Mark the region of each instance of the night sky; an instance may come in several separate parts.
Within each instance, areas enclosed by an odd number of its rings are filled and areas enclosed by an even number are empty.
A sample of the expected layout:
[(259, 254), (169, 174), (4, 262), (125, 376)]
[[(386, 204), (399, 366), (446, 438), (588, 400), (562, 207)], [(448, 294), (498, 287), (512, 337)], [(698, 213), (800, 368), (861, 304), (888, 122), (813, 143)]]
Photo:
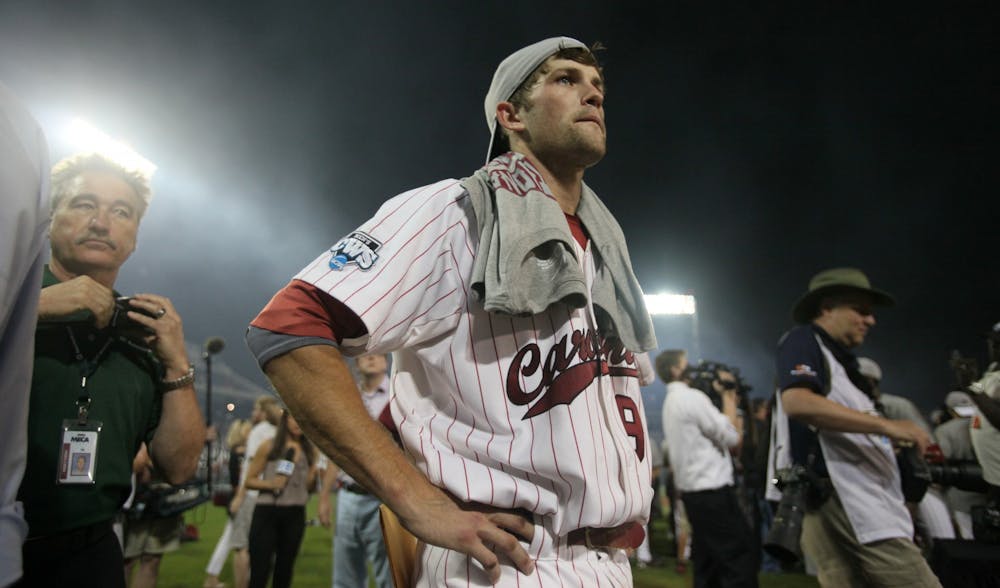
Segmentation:
[[(860, 351), (882, 364), (885, 391), (911, 396), (925, 411), (940, 403), (952, 380), (947, 360), (952, 349), (985, 362), (985, 332), (1000, 319), (996, 257), (998, 172), (992, 148), (997, 136), (998, 54), (992, 3), (908, 4), (902, 13), (879, 7), (776, 6), (719, 10), (708, 3), (550, 2), (292, 2), (61, 2), (4, 0), (0, 5), (0, 79), (25, 101), (47, 131), (54, 161), (71, 151), (62, 129), (76, 116), (131, 144), (158, 165), (154, 200), (140, 233), (138, 250), (119, 275), (118, 290), (169, 295), (184, 317), (187, 338), (195, 343), (219, 335), (229, 343), (219, 359), (254, 381), (264, 383), (241, 339), (245, 326), (276, 290), (309, 261), (371, 215), (382, 201), (397, 193), (447, 177), (465, 177), (483, 163), (488, 137), (481, 104), (496, 64), (511, 51), (542, 38), (561, 34), (605, 44), (609, 154), (586, 178), (624, 227), (638, 278), (646, 291), (692, 292), (697, 298), (699, 355), (738, 366), (759, 395), (771, 390), (775, 341), (791, 324), (790, 309), (815, 272), (844, 264), (865, 269), (875, 286), (895, 294), (900, 305), (877, 314), (878, 324)], [(693, 346), (695, 327), (689, 318), (657, 319), (660, 348)], [(647, 398), (658, 417), (658, 383)]]

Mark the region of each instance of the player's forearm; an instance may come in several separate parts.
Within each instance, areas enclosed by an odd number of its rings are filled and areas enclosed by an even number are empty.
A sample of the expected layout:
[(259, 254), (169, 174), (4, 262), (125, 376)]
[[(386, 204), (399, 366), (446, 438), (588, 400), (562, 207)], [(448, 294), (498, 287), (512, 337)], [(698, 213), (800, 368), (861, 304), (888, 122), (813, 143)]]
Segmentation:
[(412, 516), (422, 500), (443, 495), (407, 459), (382, 426), (370, 417), (365, 408), (348, 367), (337, 349), (331, 346), (317, 345), (297, 348), (268, 362), (265, 367), (266, 374), (309, 438), (335, 463), (358, 482), (376, 495), (402, 517)]
[(205, 425), (192, 385), (164, 393), (162, 414), (149, 450), (157, 466), (167, 481), (173, 484), (179, 484), (193, 477), (197, 469), (198, 459), (205, 442)]
[(848, 433), (885, 434), (888, 420), (846, 407), (817, 394), (806, 388), (791, 388), (782, 392), (781, 397), (782, 407), (788, 417), (820, 429)]

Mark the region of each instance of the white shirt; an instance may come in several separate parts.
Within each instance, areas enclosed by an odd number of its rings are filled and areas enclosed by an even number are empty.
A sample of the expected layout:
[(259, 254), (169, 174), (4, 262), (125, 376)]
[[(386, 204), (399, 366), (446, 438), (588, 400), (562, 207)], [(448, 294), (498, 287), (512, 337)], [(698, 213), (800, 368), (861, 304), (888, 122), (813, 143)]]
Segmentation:
[(734, 484), (733, 469), (729, 449), (739, 444), (739, 434), (729, 419), (714, 406), (706, 394), (681, 382), (672, 382), (667, 385), (667, 393), (663, 406), (663, 427), (676, 487), (683, 492), (690, 492), (714, 489)]
[[(277, 428), (265, 419), (252, 427), (247, 439), (245, 458), (243, 466), (241, 470), (241, 477), (240, 481), (241, 485), (245, 482), (249, 466), (261, 445), (275, 436)], [(260, 490), (251, 489), (247, 489), (247, 496), (257, 497)]]

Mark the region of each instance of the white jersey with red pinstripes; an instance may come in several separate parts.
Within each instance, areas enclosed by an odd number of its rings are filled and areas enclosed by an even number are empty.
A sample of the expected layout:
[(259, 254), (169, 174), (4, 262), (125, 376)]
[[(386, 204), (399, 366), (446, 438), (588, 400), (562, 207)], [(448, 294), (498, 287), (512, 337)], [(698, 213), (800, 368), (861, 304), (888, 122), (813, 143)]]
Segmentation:
[[(295, 276), (327, 292), (353, 310), (367, 325), (367, 337), (341, 343), (348, 354), (393, 352), (390, 409), (407, 452), (428, 478), (460, 499), (507, 508), (524, 508), (541, 516), (558, 537), (580, 527), (611, 527), (648, 518), (651, 496), (649, 452), (636, 359), (632, 353), (597, 336), (592, 306), (576, 310), (557, 303), (541, 314), (521, 318), (488, 313), (470, 292), (470, 277), (479, 240), (470, 200), (458, 180), (447, 180), (402, 194), (386, 202), (375, 216)], [(590, 285), (595, 263), (590, 249), (574, 244)]]

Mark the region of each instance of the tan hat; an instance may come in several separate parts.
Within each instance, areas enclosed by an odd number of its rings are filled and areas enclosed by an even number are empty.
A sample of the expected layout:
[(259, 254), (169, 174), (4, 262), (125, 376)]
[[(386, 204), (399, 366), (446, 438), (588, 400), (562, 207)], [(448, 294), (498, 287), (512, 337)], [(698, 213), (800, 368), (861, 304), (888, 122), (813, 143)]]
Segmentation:
[(808, 323), (817, 315), (818, 305), (822, 297), (834, 291), (842, 290), (863, 292), (868, 294), (872, 297), (874, 304), (884, 306), (893, 306), (895, 302), (894, 298), (886, 292), (871, 287), (869, 279), (863, 272), (855, 268), (835, 268), (825, 270), (817, 274), (810, 280), (808, 292), (802, 296), (794, 306), (792, 312), (793, 320), (798, 323)]

